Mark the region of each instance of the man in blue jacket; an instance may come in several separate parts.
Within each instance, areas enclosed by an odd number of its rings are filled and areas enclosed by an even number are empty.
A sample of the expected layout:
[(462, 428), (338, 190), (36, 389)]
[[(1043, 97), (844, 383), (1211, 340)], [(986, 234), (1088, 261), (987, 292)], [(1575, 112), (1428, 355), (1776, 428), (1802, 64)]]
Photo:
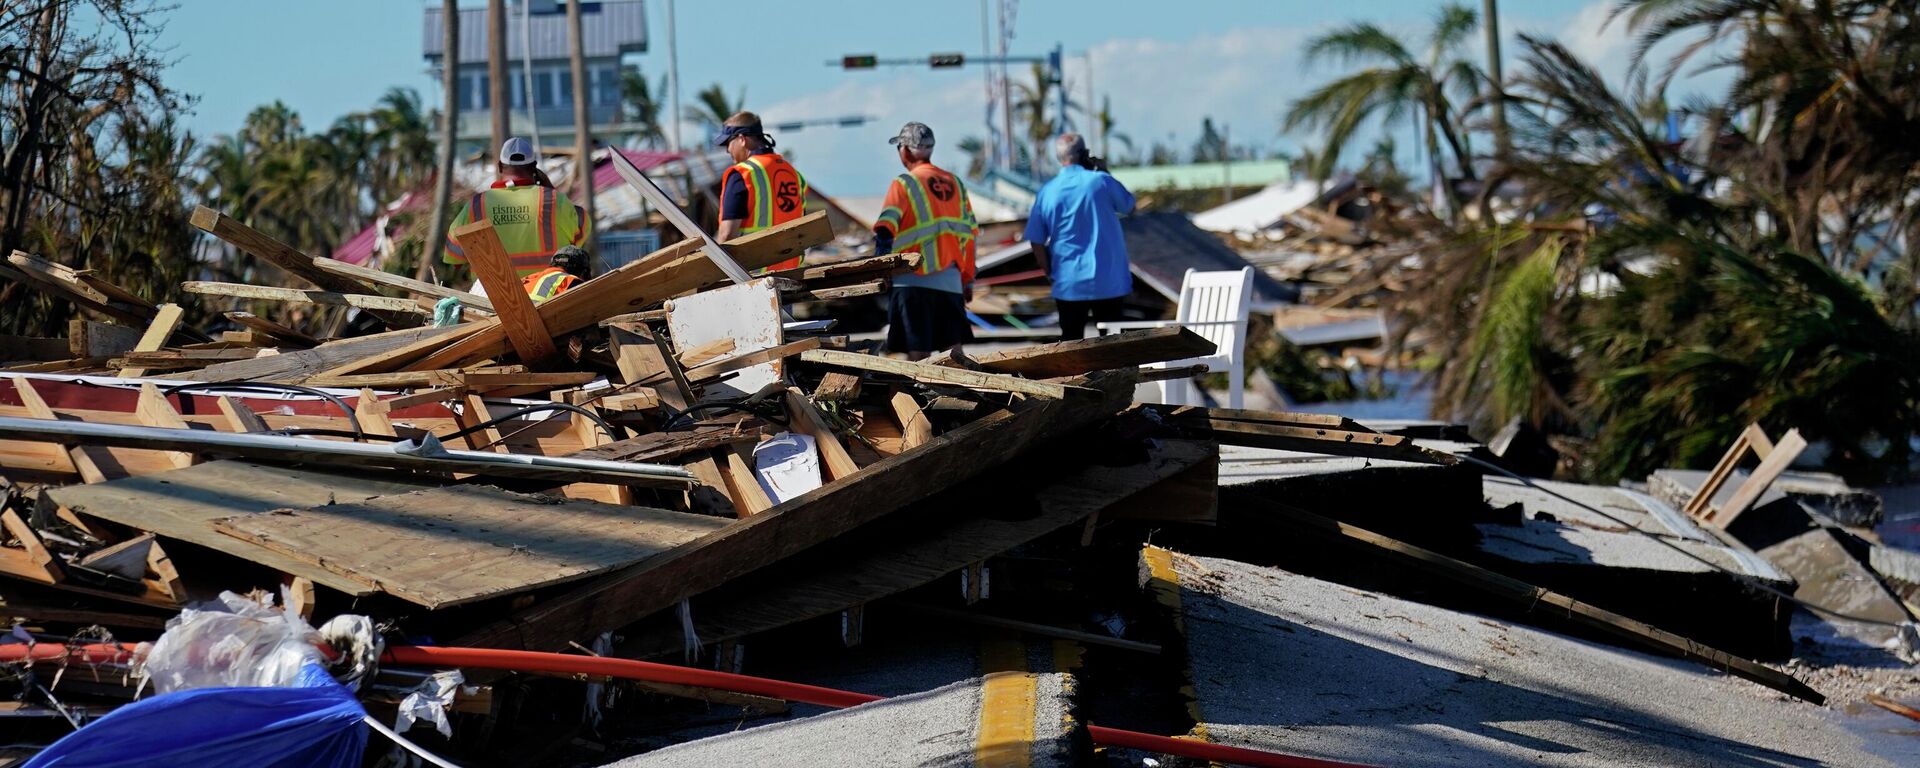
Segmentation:
[(1118, 321), (1123, 300), (1133, 288), (1119, 215), (1132, 212), (1136, 198), (1106, 171), (1104, 162), (1090, 157), (1082, 136), (1069, 132), (1055, 139), (1055, 153), (1062, 171), (1042, 187), (1032, 208), (1025, 233), (1041, 269), (1048, 274), (1059, 316), (1061, 340), (1083, 339), (1087, 321)]

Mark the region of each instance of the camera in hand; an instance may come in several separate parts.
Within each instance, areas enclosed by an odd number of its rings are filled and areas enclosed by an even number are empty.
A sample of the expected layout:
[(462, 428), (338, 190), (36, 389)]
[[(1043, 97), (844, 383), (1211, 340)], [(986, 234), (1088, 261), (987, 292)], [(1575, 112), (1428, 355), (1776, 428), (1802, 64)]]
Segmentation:
[(1108, 170), (1108, 166), (1107, 161), (1100, 157), (1094, 156), (1089, 153), (1081, 156), (1078, 164), (1087, 170), (1105, 172)]

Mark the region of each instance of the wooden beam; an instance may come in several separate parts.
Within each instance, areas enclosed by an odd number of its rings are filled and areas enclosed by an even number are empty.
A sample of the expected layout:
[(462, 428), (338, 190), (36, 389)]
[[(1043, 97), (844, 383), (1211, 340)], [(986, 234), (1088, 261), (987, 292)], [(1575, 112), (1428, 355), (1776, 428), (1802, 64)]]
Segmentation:
[(931, 424), (924, 410), (912, 396), (904, 392), (894, 392), (890, 398), (889, 405), (901, 427), (902, 434), (901, 451), (914, 449), (930, 441), (933, 436)]
[(390, 411), (396, 411), (420, 405), (435, 403), (442, 403), (460, 399), (465, 393), (462, 387), (448, 387), (428, 390), (390, 399), (386, 402)]
[(636, 437), (595, 446), (566, 455), (571, 458), (580, 458), (647, 463), (667, 462), (695, 452), (719, 448), (738, 443), (757, 443), (764, 431), (756, 420), (743, 423), (703, 423), (690, 430), (646, 433)]
[(492, 301), (488, 297), (420, 281), (405, 276), (324, 257), (314, 257), (312, 262), (317, 269), (370, 285), (380, 285), (395, 288), (413, 294), (437, 299), (454, 298), (464, 306), (490, 313), (494, 312)]
[(1528, 611), (1547, 609), (1554, 617), (1562, 617), (1664, 652), (1682, 656), (1815, 704), (1824, 703), (1824, 696), (1791, 676), (1752, 661), (1710, 647), (1695, 641), (1540, 587), (1480, 567), (1338, 521), (1274, 502), (1266, 507), (1269, 513), (1300, 530), (1330, 539), (1364, 545), (1416, 569), (1460, 583), (1492, 597), (1501, 598)]
[(859, 467), (848, 454), (846, 448), (823, 415), (800, 389), (790, 386), (786, 391), (785, 398), (791, 429), (811, 435), (814, 439), (825, 477), (824, 482), (832, 482), (851, 476), (859, 471)]
[(283, 345), (301, 348), (310, 348), (320, 345), (320, 341), (308, 334), (269, 319), (259, 317), (250, 312), (240, 311), (231, 311), (223, 314), (226, 318), (253, 331), (271, 336), (282, 341)]
[(732, 353), (737, 343), (731, 338), (721, 338), (680, 351), (675, 358), (683, 368), (692, 368)]
[(1085, 388), (1058, 383), (1029, 380), (1007, 375), (988, 373), (960, 368), (950, 368), (928, 364), (836, 350), (817, 349), (801, 353), (800, 358), (804, 361), (830, 366), (898, 375), (926, 383), (950, 384), (974, 388), (1011, 392), (1055, 399), (1067, 398), (1070, 393), (1089, 394)]
[(221, 395), (217, 399), (217, 404), (227, 422), (228, 431), (238, 433), (256, 433), (267, 432), (271, 429), (260, 416), (243, 403), (233, 397)]
[(1407, 437), (1369, 432), (1356, 432), (1332, 429), (1218, 420), (1208, 421), (1208, 430), (1213, 438), (1225, 444), (1293, 451), (1326, 455), (1390, 459), (1420, 463), (1447, 465), (1459, 463), (1459, 458), (1449, 454), (1420, 447)]
[[(137, 404), (136, 412), (141, 423), (147, 426), (177, 429), (186, 429), (191, 428), (168, 400), (152, 382), (142, 382)], [(190, 466), (197, 462), (193, 453), (176, 451), (164, 452), (176, 468)]]
[(813, 392), (813, 398), (818, 402), (833, 402), (837, 403), (850, 402), (858, 399), (861, 389), (861, 380), (858, 375), (839, 371), (829, 371), (823, 375), (819, 384)]
[(749, 447), (736, 444), (717, 449), (723, 459), (724, 478), (728, 495), (734, 503), (737, 516), (747, 518), (772, 508), (774, 504), (759, 482), (753, 464), (753, 457)]
[(809, 337), (777, 346), (717, 360), (693, 367), (684, 372), (689, 383), (697, 384), (713, 380), (726, 373), (790, 357), (808, 350), (821, 348), (822, 337)]
[[(462, 429), (470, 429), (493, 419), (494, 415), (482, 396), (469, 391), (463, 399), (464, 409), (461, 414)], [(490, 426), (469, 433), (464, 438), (469, 449), (490, 451), (498, 453), (509, 452), (503, 441), (502, 434), (497, 426)]]
[[(75, 445), (64, 449), (54, 448), (50, 452), (63, 455), (61, 461), (67, 470), (79, 475), (85, 483), (99, 483), (112, 479), (102, 465), (118, 468), (118, 464), (103, 449), (85, 445)], [(45, 401), (27, 377), (15, 376), (12, 381), (16, 393), (31, 418), (58, 422), (61, 418)]]
[(110, 293), (79, 277), (75, 270), (20, 251), (14, 251), (7, 260), (17, 274), (31, 280), (81, 308), (93, 311), (132, 326), (144, 327), (150, 322), (157, 310), (152, 304), (143, 300), (129, 301), (118, 298), (124, 291)]
[(980, 368), (991, 372), (1022, 375), (1031, 378), (1054, 378), (1113, 368), (1128, 367), (1207, 356), (1215, 353), (1216, 345), (1189, 329), (1168, 327), (1125, 331), (1121, 333), (1077, 340), (1051, 343), (984, 354), (972, 358)]
[[(221, 213), (205, 206), (198, 206), (189, 219), (194, 226), (328, 292), (347, 294), (363, 293), (365, 287), (355, 280), (320, 269), (314, 265), (314, 258)], [(414, 313), (389, 311), (384, 309), (370, 309), (370, 313), (391, 327), (404, 328), (420, 325), (420, 319)]]
[(1763, 460), (1737, 489), (1724, 508), (1715, 508), (1707, 519), (1708, 524), (1724, 529), (1752, 506), (1809, 444), (1796, 429), (1790, 429), (1768, 452)]
[(0, 525), (10, 537), (20, 542), (22, 549), (18, 551), (0, 548), (0, 571), (45, 584), (58, 584), (64, 577), (58, 559), (48, 551), (35, 531), (11, 508), (0, 510)]
[(377, 371), (350, 370), (359, 363), (400, 353), (404, 350), (441, 345), (472, 331), (473, 323), (447, 328), (426, 327), (401, 330), (325, 343), (311, 349), (286, 352), (272, 356), (215, 365), (177, 378), (199, 381), (236, 380), (299, 383), (309, 377), (322, 374), (339, 375)]
[[(179, 305), (170, 303), (160, 305), (153, 321), (130, 352), (152, 352), (160, 350), (164, 346), (183, 316), (183, 310)], [(139, 367), (128, 367), (119, 371), (119, 376), (129, 378), (140, 377), (146, 375), (146, 369)]]
[(487, 290), (489, 296), (495, 303), (498, 319), (521, 362), (538, 367), (559, 354), (551, 332), (530, 298), (491, 222), (482, 219), (457, 228), (449, 234), (467, 255), (469, 266)]
[(726, 528), (626, 568), (483, 627), (453, 641), (453, 646), (556, 649), (573, 640), (612, 630), (859, 527), (1016, 457), (1042, 440), (1070, 432), (1114, 413), (1130, 399), (1134, 384), (1131, 370), (1102, 372), (1076, 382), (1101, 396), (1068, 400), (1034, 399), (1018, 403), (1017, 410), (999, 411), (939, 437), (921, 449), (882, 460), (841, 481), (831, 483)]
[(118, 356), (135, 348), (141, 341), (143, 334), (142, 330), (121, 325), (88, 320), (76, 317), (69, 322), (68, 349), (72, 357), (81, 358)]
[(887, 279), (877, 279), (848, 285), (819, 288), (803, 288), (797, 291), (781, 291), (782, 301), (786, 303), (815, 302), (831, 301), (877, 295), (887, 292), (891, 286), (891, 281)]
[(362, 388), (355, 403), (355, 415), (361, 429), (364, 433), (393, 437), (398, 437), (397, 432), (389, 417), (391, 407), (383, 401), (372, 388)]
[[(603, 319), (647, 307), (676, 296), (728, 281), (700, 251), (699, 240), (684, 240), (579, 285), (537, 307), (549, 331), (563, 335), (595, 324)], [(823, 212), (816, 212), (796, 220), (732, 240), (723, 248), (746, 269), (758, 269), (804, 253), (808, 247), (831, 241), (835, 235)], [(512, 348), (497, 317), (477, 322), (477, 333), (406, 365), (413, 368), (455, 367), (475, 361), (498, 357)]]
[(827, 264), (809, 265), (768, 273), (769, 277), (788, 279), (815, 286), (841, 285), (846, 281), (858, 282), (872, 275), (889, 275), (899, 271), (918, 268), (922, 258), (920, 253), (896, 253), (879, 255)]
[(431, 312), (413, 300), (365, 294), (345, 293), (317, 290), (203, 281), (188, 281), (181, 284), (182, 290), (194, 294), (227, 296), (251, 299), (337, 306), (346, 306), (379, 311), (400, 316), (408, 314), (425, 315)]

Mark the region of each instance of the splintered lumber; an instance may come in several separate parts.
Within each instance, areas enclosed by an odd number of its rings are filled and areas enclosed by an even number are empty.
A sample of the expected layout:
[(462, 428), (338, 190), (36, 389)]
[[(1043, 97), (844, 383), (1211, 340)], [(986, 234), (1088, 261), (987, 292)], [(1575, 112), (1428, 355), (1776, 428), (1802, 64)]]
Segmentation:
[[(58, 462), (67, 471), (77, 474), (87, 483), (98, 483), (127, 474), (116, 459), (102, 447), (81, 443), (67, 446)], [(7, 419), (11, 421), (21, 422), (28, 432), (37, 432), (56, 429), (60, 424), (60, 416), (53, 411), (27, 377), (12, 377), (13, 388), (30, 415), (31, 419)], [(60, 449), (53, 449), (53, 453), (60, 453)], [(32, 441), (38, 438), (28, 437)]]
[(920, 253), (894, 253), (819, 265), (808, 265), (770, 273), (766, 276), (801, 282), (811, 289), (841, 286), (849, 283), (864, 282), (873, 277), (918, 268), (922, 257)]
[(1767, 453), (1761, 462), (1738, 488), (1725, 506), (1712, 509), (1706, 521), (1710, 524), (1724, 529), (1756, 502), (1767, 489), (1791, 464), (1808, 445), (1796, 428), (1787, 432)]
[(120, 355), (135, 348), (140, 342), (144, 334), (142, 330), (120, 325), (75, 318), (69, 322), (67, 345), (70, 355), (77, 358), (112, 357)]
[(188, 373), (172, 374), (169, 378), (194, 381), (261, 381), (281, 383), (296, 383), (324, 372), (331, 374), (350, 363), (376, 357), (410, 345), (445, 343), (463, 333), (471, 333), (471, 323), (449, 328), (414, 328), (326, 343), (307, 350), (291, 351), (271, 356), (219, 364)]
[[(1151, 449), (1145, 462), (1120, 466), (1075, 465), (1069, 456), (1036, 466), (1029, 459), (991, 472), (992, 482), (960, 483), (916, 504), (912, 524), (878, 526), (844, 535), (793, 558), (699, 596), (692, 614), (695, 631), (704, 642), (716, 642), (760, 633), (904, 593), (1075, 524), (1104, 509), (1157, 488), (1217, 455), (1217, 446), (1207, 441), (1168, 439)], [(678, 619), (668, 614), (644, 622), (621, 649), (623, 655), (646, 658), (680, 653), (684, 637)], [(982, 514), (986, 510), (1004, 510), (1011, 505), (1021, 514)]]
[(1116, 334), (1039, 345), (985, 354), (972, 358), (981, 369), (995, 373), (1017, 374), (1031, 378), (1051, 378), (1074, 375), (1091, 371), (1202, 357), (1214, 354), (1216, 345), (1189, 329), (1168, 327), (1132, 330)]
[(47, 488), (41, 491), (42, 503), (87, 517), (99, 519), (213, 549), (356, 596), (373, 594), (375, 590), (356, 580), (346, 578), (306, 562), (217, 532), (212, 521), (240, 514), (259, 514), (282, 508), (311, 508), (333, 503), (351, 503), (440, 485), (436, 480), (412, 480), (389, 474), (265, 465), (247, 461), (225, 460), (99, 484)]
[[(147, 426), (180, 429), (187, 429), (189, 426), (166, 397), (161, 394), (156, 386), (150, 382), (142, 382), (137, 404), (136, 412), (141, 422)], [(176, 468), (190, 466), (195, 462), (193, 454), (184, 452), (172, 451), (165, 453)]]
[(858, 375), (839, 371), (829, 371), (822, 376), (820, 383), (813, 392), (813, 398), (818, 402), (850, 402), (858, 399), (861, 389), (861, 380)]
[(370, 388), (362, 388), (354, 404), (355, 417), (362, 431), (370, 435), (380, 435), (394, 437), (399, 435), (390, 419), (391, 407), (379, 398), (378, 394)]
[[(340, 376), (383, 373), (397, 371), (443, 347), (454, 345), (476, 334), (485, 327), (480, 323), (464, 323), (450, 328), (435, 329), (448, 332), (443, 335), (413, 337), (404, 343), (387, 346), (376, 353), (329, 363), (316, 373), (329, 376)], [(412, 367), (417, 370), (433, 370), (435, 366), (417, 365)], [(458, 366), (448, 365), (440, 367), (453, 368)]]
[(403, 316), (408, 313), (419, 315), (429, 314), (429, 310), (412, 300), (375, 295), (218, 282), (188, 281), (181, 284), (182, 290), (191, 293), (263, 300), (354, 307), (370, 310), (380, 310), (387, 313)]
[(720, 338), (695, 345), (690, 348), (685, 349), (676, 356), (677, 361), (685, 368), (692, 368), (730, 354), (734, 351), (737, 342), (732, 338)]
[(439, 609), (579, 579), (644, 559), (726, 526), (725, 520), (705, 516), (599, 502), (517, 494), (486, 486), (451, 486), (359, 501), (224, 518), (213, 522), (215, 530), (301, 560), (430, 609)]
[(16, 512), (9, 508), (0, 511), (0, 530), (4, 530), (6, 537), (18, 541), (22, 547), (18, 550), (0, 547), (0, 572), (29, 580), (47, 584), (56, 584), (63, 578), (58, 559), (47, 550), (37, 534)]
[(285, 346), (308, 348), (319, 346), (321, 342), (312, 336), (277, 322), (243, 311), (231, 311), (223, 314), (226, 318), (251, 330), (277, 339)]
[(82, 451), (101, 446), (201, 452), (291, 462), (433, 472), (465, 472), (483, 476), (552, 481), (559, 483), (591, 482), (673, 488), (684, 488), (693, 479), (679, 468), (532, 456), (503, 456), (475, 451), (447, 450), (423, 454), (403, 453), (393, 446), (270, 435), (225, 433), (190, 429), (172, 429), (0, 417), (0, 439), (22, 439), (71, 445)]
[(785, 398), (791, 429), (809, 434), (814, 440), (826, 481), (831, 482), (852, 476), (859, 468), (848, 454), (846, 448), (824, 417), (802, 391), (794, 387), (787, 387)]
[[(327, 292), (346, 294), (362, 294), (366, 287), (358, 281), (320, 269), (314, 265), (314, 258), (211, 208), (199, 205), (190, 217), (193, 226), (209, 233)], [(395, 312), (382, 309), (369, 309), (370, 313), (391, 327), (400, 328), (419, 326), (420, 318), (409, 312)]]
[(271, 431), (269, 427), (261, 417), (245, 404), (230, 396), (220, 395), (217, 399), (217, 404), (227, 422), (228, 431), (235, 433), (259, 433)]
[(744, 518), (761, 513), (773, 507), (774, 503), (760, 482), (753, 466), (753, 456), (746, 446), (734, 445), (717, 449), (723, 461), (725, 490), (733, 502), (738, 516)]
[(898, 375), (925, 383), (950, 384), (974, 388), (1011, 392), (1055, 399), (1066, 398), (1072, 393), (1086, 394), (1085, 388), (1058, 383), (1030, 380), (1008, 375), (988, 373), (960, 368), (953, 368), (837, 350), (816, 349), (801, 353), (800, 358), (805, 361), (831, 366)]
[(458, 638), (452, 645), (549, 650), (611, 630), (853, 530), (1012, 459), (1042, 440), (1066, 434), (1118, 411), (1132, 397), (1133, 372), (1129, 370), (1096, 373), (1076, 382), (1101, 396), (1063, 400), (1037, 398), (1017, 404), (1017, 409), (997, 412), (938, 437), (918, 450), (896, 455), (701, 538), (598, 579)]
[(125, 378), (130, 370), (140, 376), (146, 376), (148, 371), (162, 369), (188, 369), (201, 368), (214, 363), (247, 360), (272, 355), (272, 351), (251, 347), (228, 349), (163, 350), (147, 352), (132, 351), (110, 361), (123, 367), (120, 374)]
[(1211, 419), (1206, 422), (1207, 428), (1213, 438), (1225, 444), (1329, 455), (1401, 460), (1422, 463), (1448, 465), (1459, 463), (1459, 458), (1449, 454), (1420, 447), (1410, 438), (1371, 432)]
[(559, 354), (550, 331), (525, 289), (491, 222), (482, 219), (454, 229), (449, 235), (466, 252), (469, 266), (495, 302), (498, 319), (516, 353), (525, 364), (537, 366)]
[[(670, 298), (726, 281), (726, 276), (700, 252), (700, 240), (681, 241), (583, 283), (538, 306), (541, 318), (551, 333), (564, 335), (592, 325), (605, 318), (650, 306)], [(723, 247), (744, 269), (759, 269), (803, 253), (806, 248), (833, 240), (834, 233), (823, 211), (733, 240)], [(404, 364), (408, 368), (433, 368), (454, 367), (504, 355), (511, 347), (497, 317), (469, 324), (478, 328), (476, 333), (431, 354)], [(358, 370), (354, 373), (382, 372), (386, 370)]]
[(883, 278), (841, 286), (818, 288), (804, 288), (792, 291), (782, 291), (782, 301), (788, 303), (813, 302), (822, 302), (876, 295), (887, 292), (891, 286), (891, 280)]
[(317, 269), (371, 285), (382, 285), (399, 289), (413, 294), (437, 299), (452, 298), (464, 306), (490, 313), (494, 312), (492, 301), (487, 297), (451, 288), (436, 285), (381, 270), (353, 264), (326, 257), (314, 257), (312, 262)]
[(1545, 608), (1554, 616), (1567, 618), (1582, 624), (1664, 652), (1699, 661), (1720, 670), (1817, 705), (1825, 702), (1823, 695), (1790, 675), (1630, 618), (1601, 609), (1566, 596), (1474, 565), (1313, 513), (1276, 503), (1268, 506), (1267, 512), (1301, 530), (1335, 541), (1365, 545), (1424, 572), (1460, 583), (1490, 596), (1501, 598), (1530, 611)]

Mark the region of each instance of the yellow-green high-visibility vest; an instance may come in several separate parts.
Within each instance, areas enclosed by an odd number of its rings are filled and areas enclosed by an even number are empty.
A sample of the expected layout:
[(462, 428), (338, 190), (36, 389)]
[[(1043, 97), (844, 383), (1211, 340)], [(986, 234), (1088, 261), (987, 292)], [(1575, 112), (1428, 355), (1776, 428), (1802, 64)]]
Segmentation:
[[(472, 195), (450, 224), (449, 231), (474, 221), (485, 220), (492, 222), (517, 274), (523, 278), (550, 266), (553, 252), (564, 245), (583, 245), (589, 225), (584, 220), (580, 212), (563, 193), (545, 186), (526, 185), (486, 189)], [(466, 264), (465, 252), (449, 237), (443, 259), (447, 264)]]

